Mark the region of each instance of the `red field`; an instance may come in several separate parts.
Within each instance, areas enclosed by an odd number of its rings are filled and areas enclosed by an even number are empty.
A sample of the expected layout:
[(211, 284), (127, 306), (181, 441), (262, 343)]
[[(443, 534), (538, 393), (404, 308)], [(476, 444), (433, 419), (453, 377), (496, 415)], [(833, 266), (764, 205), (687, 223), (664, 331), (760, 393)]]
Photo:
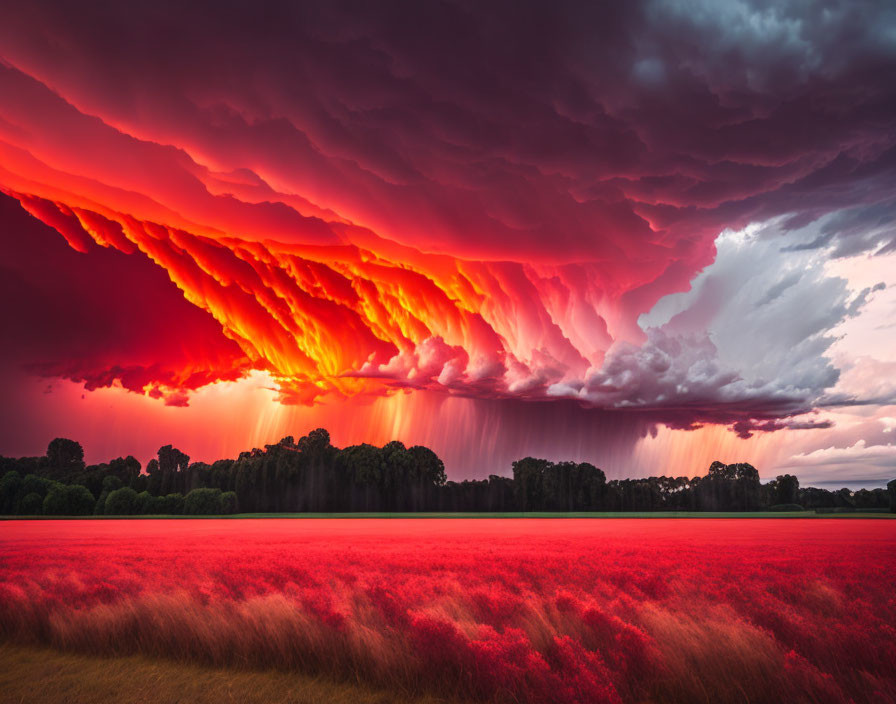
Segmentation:
[(268, 520), (72, 521), (7, 522), (0, 525), (0, 632), (7, 641), (39, 643), (79, 652), (147, 655), (242, 667), (272, 667), (304, 671), (387, 688), (405, 694), (430, 693), (449, 698), (543, 702), (896, 702), (896, 522), (865, 520), (512, 520)]

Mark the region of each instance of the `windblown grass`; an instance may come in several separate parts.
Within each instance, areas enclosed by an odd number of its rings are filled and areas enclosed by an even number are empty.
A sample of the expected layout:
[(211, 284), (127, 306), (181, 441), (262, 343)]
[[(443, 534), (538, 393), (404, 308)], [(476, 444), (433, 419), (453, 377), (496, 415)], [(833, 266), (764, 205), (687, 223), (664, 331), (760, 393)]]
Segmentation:
[(888, 522), (704, 521), (269, 521), (47, 522), (7, 524), (0, 540), (0, 633), (7, 641), (51, 646), (74, 653), (158, 657), (228, 668), (277, 668), (385, 689), (404, 697), (425, 695), (514, 702), (896, 702), (896, 601), (892, 589), (896, 555), (896, 535)]

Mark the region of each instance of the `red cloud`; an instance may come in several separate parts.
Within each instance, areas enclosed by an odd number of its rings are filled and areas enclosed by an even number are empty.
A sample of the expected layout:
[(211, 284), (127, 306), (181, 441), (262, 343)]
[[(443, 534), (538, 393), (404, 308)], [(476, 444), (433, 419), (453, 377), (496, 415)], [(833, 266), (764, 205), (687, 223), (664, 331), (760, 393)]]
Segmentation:
[[(279, 380), (286, 400), (310, 401), (322, 394), (380, 393), (394, 387), (433, 388), (485, 398), (543, 399), (565, 388), (587, 404), (603, 397), (671, 409), (691, 420), (768, 418), (805, 410), (805, 399), (744, 400), (731, 410), (712, 408), (712, 397), (675, 402), (678, 368), (656, 371), (636, 349), (647, 342), (637, 320), (663, 296), (683, 289), (715, 256), (713, 241), (722, 229), (790, 213), (794, 226), (846, 206), (878, 204), (890, 199), (896, 164), (891, 51), (861, 14), (842, 7), (836, 27), (785, 3), (780, 16), (801, 21), (799, 42), (775, 24), (684, 15), (673, 5), (526, 10), (384, 7), (371, 14), (328, 7), (310, 17), (290, 4), (274, 9), (262, 32), (249, 31), (244, 15), (180, 8), (175, 24), (139, 4), (99, 11), (30, 4), (10, 13), (1, 31), (0, 91), (9, 98), (0, 105), (0, 187), (90, 259), (115, 249), (115, 268), (128, 258), (161, 266), (204, 323), (172, 326), (161, 346), (77, 354), (33, 367), (98, 386), (115, 382), (181, 403), (183, 390), (262, 368)], [(156, 320), (140, 291), (133, 316)], [(698, 344), (687, 351), (698, 366), (706, 349)], [(161, 348), (180, 338), (185, 352)]]

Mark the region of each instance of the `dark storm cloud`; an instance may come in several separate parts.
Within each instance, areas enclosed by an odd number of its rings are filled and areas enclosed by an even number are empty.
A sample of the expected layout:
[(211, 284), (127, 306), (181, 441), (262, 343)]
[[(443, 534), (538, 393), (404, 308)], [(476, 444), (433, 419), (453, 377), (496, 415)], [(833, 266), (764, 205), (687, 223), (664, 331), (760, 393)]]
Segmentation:
[(708, 241), (723, 228), (792, 211), (811, 219), (836, 208), (890, 197), (894, 171), (893, 11), (884, 3), (725, 2), (589, 3), (333, 3), (267, 4), (263, 11), (250, 4), (32, 4), (10, 13), (3, 36), (7, 61), (58, 84), (108, 118), (142, 126), (146, 136), (210, 154), (228, 164), (245, 161), (268, 177), (296, 181), (296, 170), (314, 175), (297, 179), (321, 193), (339, 193), (338, 200), (381, 232), (427, 248), (502, 259), (510, 255), (567, 260), (593, 259), (635, 264), (637, 246), (670, 247), (666, 269), (676, 260), (705, 264)]
[[(474, 281), (488, 325), (488, 356), (463, 341), (414, 332), (413, 349), (384, 364), (377, 358), (350, 371), (363, 377), (391, 377), (397, 385), (452, 384), (466, 372), (473, 395), (568, 396), (614, 408), (660, 408), (681, 428), (700, 422), (741, 422), (742, 434), (807, 409), (839, 376), (824, 354), (832, 342), (827, 330), (861, 308), (869, 293), (848, 301), (842, 285), (788, 273), (768, 277), (731, 326), (768, 334), (819, 290), (831, 305), (784, 329), (774, 355), (728, 353), (706, 333), (716, 302), (722, 310), (740, 290), (719, 286), (726, 296), (680, 312), (679, 329), (641, 330), (637, 319), (664, 297), (684, 290), (715, 258), (719, 232), (781, 217), (782, 239), (760, 259), (773, 267), (780, 251), (830, 249), (835, 256), (892, 250), (893, 185), (896, 180), (896, 13), (886, 2), (670, 2), (629, 3), (237, 3), (31, 3), (4, 11), (0, 29), (1, 85), (10, 97), (0, 105), (0, 180), (16, 178), (12, 191), (38, 181), (143, 220), (177, 216), (175, 227), (260, 241), (329, 245), (346, 243), (388, 249), (396, 272), (420, 269), (420, 252), (448, 254)], [(215, 275), (227, 279), (225, 296), (252, 298), (262, 290), (256, 272), (216, 249)], [(45, 213), (76, 248), (93, 244), (53, 207)], [(427, 312), (438, 291), (421, 277), (414, 303)], [(813, 241), (787, 239), (810, 223), (824, 221)], [(39, 170), (27, 161), (38, 154), (59, 171)], [(359, 343), (355, 361), (371, 350)]]
[(44, 376), (64, 377), (83, 383), (89, 390), (117, 383), (138, 393), (150, 388), (150, 395), (178, 405), (185, 398), (177, 390), (197, 388), (217, 380), (236, 378), (249, 363), (236, 344), (222, 335), (220, 328), (207, 313), (189, 303), (166, 275), (143, 255), (128, 255), (90, 243), (84, 255), (69, 247), (52, 229), (30, 217), (15, 200), (0, 193), (0, 297), (4, 302), (0, 312), (4, 341), (0, 354), (3, 367), (17, 367)]

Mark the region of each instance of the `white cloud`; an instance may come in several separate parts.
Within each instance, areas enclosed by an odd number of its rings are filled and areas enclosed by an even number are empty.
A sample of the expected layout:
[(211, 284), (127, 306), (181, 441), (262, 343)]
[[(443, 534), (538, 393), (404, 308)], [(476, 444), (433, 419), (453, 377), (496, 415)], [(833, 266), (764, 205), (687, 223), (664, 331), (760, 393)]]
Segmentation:
[[(808, 411), (839, 380), (839, 372), (827, 352), (836, 339), (831, 331), (862, 308), (871, 291), (852, 292), (847, 280), (826, 271), (827, 254), (821, 250), (782, 251), (779, 221), (723, 233), (716, 240), (717, 259), (693, 280), (690, 292), (666, 296), (638, 321), (648, 338), (641, 346), (619, 341), (609, 349), (603, 364), (580, 381), (565, 380), (549, 387), (548, 394), (575, 397), (603, 407), (665, 409), (682, 414), (681, 423), (686, 426), (689, 413), (695, 421), (733, 422), (744, 418), (775, 418)], [(815, 233), (811, 227), (788, 236), (790, 242), (810, 240)]]
[[(800, 472), (801, 476), (811, 477), (815, 476), (824, 478), (842, 476), (851, 478), (874, 479), (885, 481), (896, 478), (896, 445), (891, 444), (881, 445), (868, 445), (864, 439), (859, 439), (853, 445), (846, 447), (826, 447), (795, 455), (779, 466), (783, 469), (788, 469)], [(814, 475), (808, 470), (816, 470)]]

